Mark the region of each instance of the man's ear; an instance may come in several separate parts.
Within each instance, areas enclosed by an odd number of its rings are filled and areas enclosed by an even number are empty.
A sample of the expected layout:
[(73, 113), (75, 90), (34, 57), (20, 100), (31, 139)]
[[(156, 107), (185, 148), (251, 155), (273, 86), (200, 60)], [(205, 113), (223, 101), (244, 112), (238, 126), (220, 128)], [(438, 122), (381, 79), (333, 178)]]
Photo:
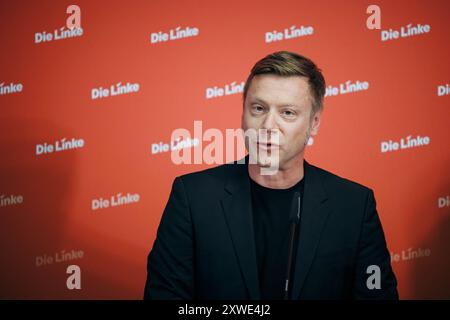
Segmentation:
[(319, 111), (315, 113), (312, 120), (311, 131), (311, 135), (315, 135), (318, 133), (319, 125), (320, 127), (321, 117), (322, 111)]

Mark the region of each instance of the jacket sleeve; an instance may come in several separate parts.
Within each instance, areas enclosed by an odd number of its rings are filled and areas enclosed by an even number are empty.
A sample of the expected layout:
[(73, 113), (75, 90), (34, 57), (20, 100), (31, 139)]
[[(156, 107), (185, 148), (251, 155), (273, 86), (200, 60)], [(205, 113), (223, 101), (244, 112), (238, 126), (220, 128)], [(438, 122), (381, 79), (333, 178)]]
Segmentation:
[(390, 254), (387, 247), (383, 230), (377, 211), (373, 190), (369, 189), (366, 202), (364, 217), (361, 228), (359, 242), (356, 259), (355, 278), (353, 288), (353, 295), (355, 299), (371, 299), (394, 300), (398, 300), (397, 283), (396, 278), (391, 267)]
[(144, 291), (144, 299), (161, 300), (189, 300), (194, 298), (194, 279), (193, 256), (193, 229), (190, 214), (190, 210), (183, 183), (180, 177), (176, 177), (173, 183), (171, 192), (159, 225), (153, 247), (148, 256), (147, 267), (147, 279)]

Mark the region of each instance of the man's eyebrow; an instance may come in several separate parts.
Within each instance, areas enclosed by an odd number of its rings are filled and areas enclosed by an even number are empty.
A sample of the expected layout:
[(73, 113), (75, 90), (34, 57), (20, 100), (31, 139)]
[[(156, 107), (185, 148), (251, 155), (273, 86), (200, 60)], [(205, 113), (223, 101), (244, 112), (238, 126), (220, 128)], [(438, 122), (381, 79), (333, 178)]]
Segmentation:
[(258, 102), (263, 104), (267, 104), (264, 100), (256, 97), (251, 98), (252, 101)]
[[(262, 99), (257, 97), (254, 97), (250, 99), (253, 102), (257, 102), (267, 105), (269, 104)], [(289, 106), (297, 108), (301, 109), (299, 108), (301, 107), (296, 104), (289, 103), (287, 104), (281, 104), (277, 106), (280, 107), (284, 107)]]

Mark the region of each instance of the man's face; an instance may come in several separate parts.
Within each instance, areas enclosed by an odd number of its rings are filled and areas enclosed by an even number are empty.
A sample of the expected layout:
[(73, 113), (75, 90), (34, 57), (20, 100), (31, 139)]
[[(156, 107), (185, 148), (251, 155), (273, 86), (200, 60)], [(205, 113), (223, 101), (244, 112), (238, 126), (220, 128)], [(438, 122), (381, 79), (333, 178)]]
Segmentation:
[[(242, 118), (242, 126), (243, 130), (253, 129), (260, 133), (266, 131), (261, 129), (267, 129), (267, 135), (258, 134), (256, 140), (251, 138), (246, 143), (247, 150), (252, 154), (251, 150), (258, 150), (258, 165), (265, 167), (269, 166), (282, 169), (287, 163), (301, 154), (303, 159), (304, 151), (310, 135), (316, 135), (320, 122), (320, 113), (315, 114), (312, 121), (310, 117), (312, 110), (312, 99), (307, 78), (298, 76), (283, 77), (271, 74), (255, 76), (247, 92)], [(272, 144), (278, 139), (279, 145)], [(249, 150), (249, 143), (253, 146)]]

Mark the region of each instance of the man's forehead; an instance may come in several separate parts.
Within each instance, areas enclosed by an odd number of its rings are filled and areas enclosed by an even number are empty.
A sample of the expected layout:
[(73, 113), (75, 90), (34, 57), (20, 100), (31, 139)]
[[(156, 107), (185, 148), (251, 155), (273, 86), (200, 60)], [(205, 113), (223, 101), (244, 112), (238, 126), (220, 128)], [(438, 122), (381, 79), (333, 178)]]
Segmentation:
[(252, 83), (248, 93), (248, 101), (266, 104), (274, 104), (282, 106), (287, 105), (303, 105), (306, 100), (309, 100), (310, 94), (309, 86), (307, 82), (307, 78), (296, 76), (298, 78), (293, 81), (295, 82), (286, 83), (286, 77), (282, 80), (280, 76), (275, 76), (279, 78), (270, 77), (271, 79), (266, 75), (262, 75), (266, 78), (264, 78), (259, 75), (257, 76), (261, 78), (256, 79), (255, 83)]

